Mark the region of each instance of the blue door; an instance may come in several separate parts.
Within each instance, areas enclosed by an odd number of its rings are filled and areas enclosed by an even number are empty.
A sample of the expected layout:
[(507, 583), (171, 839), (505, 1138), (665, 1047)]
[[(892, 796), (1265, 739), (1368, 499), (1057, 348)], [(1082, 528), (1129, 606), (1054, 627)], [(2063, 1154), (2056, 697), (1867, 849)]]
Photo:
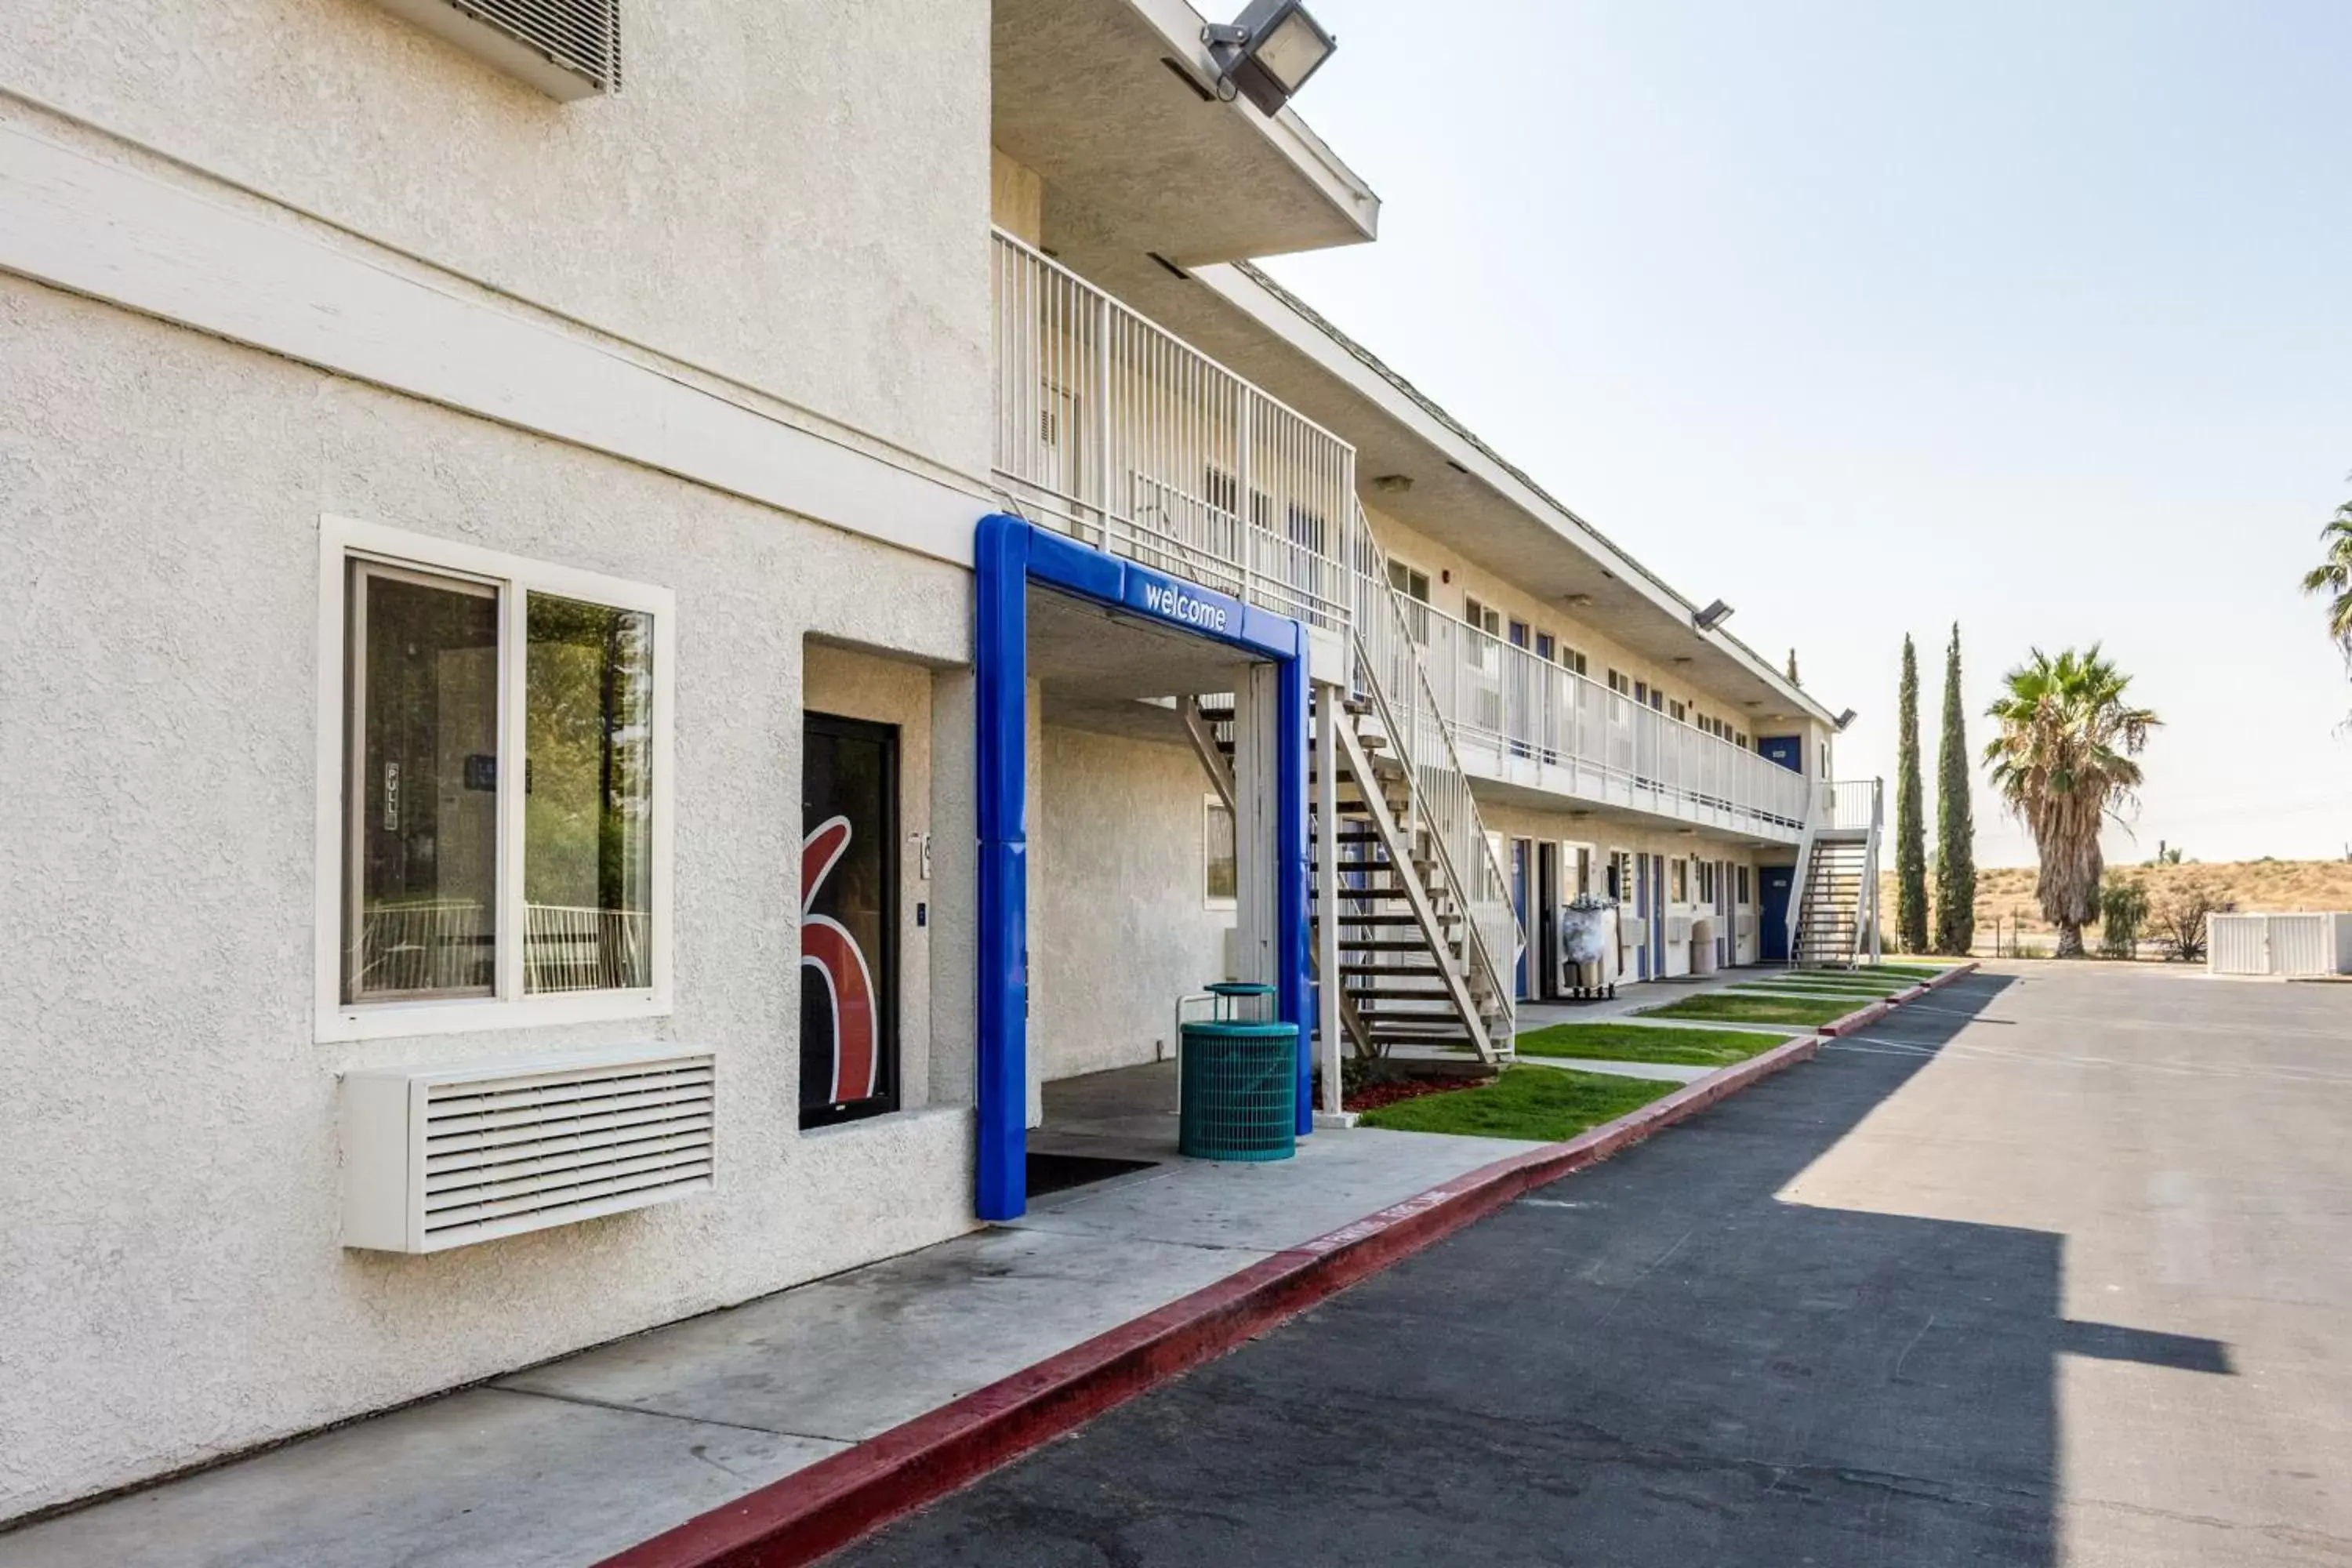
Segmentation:
[[(1531, 840), (1515, 838), (1511, 843), (1510, 868), (1513, 906), (1523, 932), (1530, 931), (1528, 896), (1530, 879)], [(1523, 947), (1516, 965), (1516, 994), (1519, 1000), (1529, 1000), (1528, 973), (1529, 969), (1527, 948)]]
[(1758, 736), (1757, 751), (1766, 758), (1793, 772), (1803, 773), (1802, 737), (1795, 735)]
[(1794, 867), (1788, 866), (1760, 868), (1759, 873), (1759, 949), (1761, 961), (1786, 963), (1789, 957), (1787, 917), (1793, 882)]

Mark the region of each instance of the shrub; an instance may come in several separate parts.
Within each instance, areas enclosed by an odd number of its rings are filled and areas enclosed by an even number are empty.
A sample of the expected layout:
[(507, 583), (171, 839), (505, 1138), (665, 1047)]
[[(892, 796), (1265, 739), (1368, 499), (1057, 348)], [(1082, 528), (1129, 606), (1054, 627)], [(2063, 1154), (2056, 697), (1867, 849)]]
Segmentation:
[(2137, 956), (2140, 934), (2149, 916), (2149, 900), (2146, 889), (2135, 880), (2109, 878), (2100, 891), (2101, 956), (2130, 960)]
[(2151, 929), (2167, 959), (2190, 963), (2205, 961), (2209, 933), (2208, 921), (2210, 914), (2227, 912), (2232, 908), (2210, 885), (2185, 880), (2167, 890), (2154, 904)]

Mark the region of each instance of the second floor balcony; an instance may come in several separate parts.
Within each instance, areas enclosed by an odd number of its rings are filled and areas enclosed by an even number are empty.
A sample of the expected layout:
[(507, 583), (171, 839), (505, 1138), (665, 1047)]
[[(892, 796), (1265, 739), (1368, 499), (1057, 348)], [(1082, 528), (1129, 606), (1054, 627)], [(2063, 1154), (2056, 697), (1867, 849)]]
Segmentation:
[(1342, 635), (1363, 634), (1371, 666), (1394, 700), (1414, 709), (1423, 689), (1464, 773), (1580, 803), (1790, 844), (1802, 836), (1813, 791), (1804, 776), (1416, 602), (1397, 598), (1357, 498), (1354, 447), (1020, 239), (999, 231), (994, 237), (995, 479), (1021, 512), (1109, 552)]
[(1108, 552), (1312, 624), (1344, 632), (1350, 620), (1349, 541), (1358, 531), (1353, 447), (1036, 250), (1000, 230), (993, 237), (996, 401), (995, 478), (1025, 514)]
[(1548, 794), (1791, 844), (1802, 836), (1816, 795), (1811, 781), (1757, 752), (1693, 726), (1560, 665), (1424, 605), (1412, 603), (1407, 610), (1439, 707), (1452, 727), (1455, 746), (1469, 773)]

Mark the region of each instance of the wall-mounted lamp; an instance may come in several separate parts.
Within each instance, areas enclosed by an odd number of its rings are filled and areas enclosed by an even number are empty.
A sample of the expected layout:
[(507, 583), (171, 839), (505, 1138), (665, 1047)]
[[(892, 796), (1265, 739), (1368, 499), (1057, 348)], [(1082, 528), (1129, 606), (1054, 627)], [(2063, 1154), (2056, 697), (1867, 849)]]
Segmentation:
[(1592, 595), (1587, 593), (1576, 592), (1563, 595), (1563, 602), (1570, 606), (1579, 607), (1589, 605), (1592, 603)]
[(1393, 473), (1376, 476), (1372, 480), (1373, 489), (1383, 494), (1399, 494), (1410, 491), (1413, 482), (1410, 476), (1401, 473)]
[(1856, 711), (1849, 708), (1840, 714), (1834, 721), (1834, 728), (1842, 733), (1857, 716)]
[(1230, 102), (1237, 91), (1270, 118), (1278, 112), (1335, 50), (1337, 39), (1324, 29), (1303, 6), (1302, 0), (1251, 0), (1233, 24), (1212, 24), (1202, 28), (1202, 38), (1218, 69), (1216, 90), (1220, 99)]
[(1734, 612), (1733, 607), (1718, 597), (1695, 615), (1694, 623), (1701, 632), (1711, 632), (1730, 617)]

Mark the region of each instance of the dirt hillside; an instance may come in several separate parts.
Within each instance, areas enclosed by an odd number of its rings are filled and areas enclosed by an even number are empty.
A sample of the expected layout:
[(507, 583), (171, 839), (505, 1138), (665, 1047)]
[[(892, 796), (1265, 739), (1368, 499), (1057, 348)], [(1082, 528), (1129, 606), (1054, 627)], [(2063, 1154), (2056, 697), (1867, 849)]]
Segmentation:
[[(2244, 862), (2109, 868), (2109, 875), (2128, 877), (2143, 882), (2153, 902), (2186, 882), (2212, 888), (2227, 905), (2248, 911), (2352, 910), (2352, 861), (2266, 860)], [(2034, 897), (2034, 868), (1980, 868), (1978, 876), (1976, 910), (1979, 945), (1990, 951), (1996, 920), (2003, 934), (2048, 935), (2052, 929), (2042, 920)], [(1896, 890), (1892, 872), (1884, 874), (1882, 888), (1884, 922), (1892, 934)]]

